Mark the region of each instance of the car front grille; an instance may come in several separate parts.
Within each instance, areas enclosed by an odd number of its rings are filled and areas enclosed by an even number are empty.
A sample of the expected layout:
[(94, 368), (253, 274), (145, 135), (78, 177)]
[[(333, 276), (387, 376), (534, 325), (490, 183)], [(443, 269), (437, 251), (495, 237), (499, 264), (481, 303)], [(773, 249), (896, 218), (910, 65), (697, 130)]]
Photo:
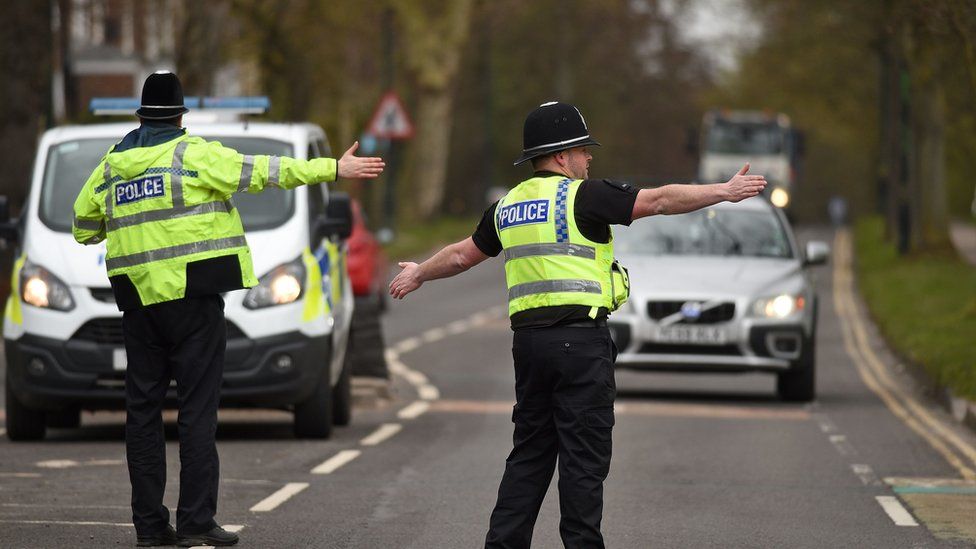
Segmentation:
[[(75, 332), (72, 339), (94, 342), (100, 344), (120, 346), (124, 346), (124, 340), (121, 317), (113, 318), (98, 318), (90, 320)], [(233, 322), (227, 321), (227, 340), (242, 339), (247, 337)]]
[[(677, 324), (712, 324), (729, 321), (733, 319), (735, 314), (735, 304), (732, 302), (725, 302), (701, 311), (700, 316), (696, 319), (682, 318)], [(649, 317), (654, 320), (658, 321), (669, 316), (680, 312), (684, 304), (690, 302), (685, 300), (678, 301), (648, 301), (647, 306), (647, 312)]]

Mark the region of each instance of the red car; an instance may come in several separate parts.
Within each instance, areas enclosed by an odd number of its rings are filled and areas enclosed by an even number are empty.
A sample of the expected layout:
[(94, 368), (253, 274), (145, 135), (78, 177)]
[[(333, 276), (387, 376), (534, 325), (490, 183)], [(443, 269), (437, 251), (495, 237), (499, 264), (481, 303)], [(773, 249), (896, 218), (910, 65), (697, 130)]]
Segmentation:
[(381, 309), (385, 306), (386, 278), (388, 271), (387, 259), (380, 244), (366, 226), (362, 208), (358, 201), (352, 200), (353, 219), (352, 232), (348, 240), (348, 248), (347, 267), (355, 297), (376, 305)]

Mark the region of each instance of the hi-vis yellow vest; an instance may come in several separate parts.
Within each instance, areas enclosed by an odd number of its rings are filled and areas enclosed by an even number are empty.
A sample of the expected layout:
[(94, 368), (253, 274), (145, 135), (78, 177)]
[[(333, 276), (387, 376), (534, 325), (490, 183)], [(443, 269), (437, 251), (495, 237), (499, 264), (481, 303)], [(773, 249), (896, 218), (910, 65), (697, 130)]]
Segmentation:
[(500, 200), (496, 208), (495, 227), (504, 251), (510, 315), (535, 308), (565, 305), (591, 306), (590, 316), (595, 317), (601, 306), (613, 311), (624, 303), (629, 293), (629, 282), (623, 269), (615, 270), (612, 239), (607, 243), (600, 243), (587, 239), (577, 227), (574, 210), (575, 197), (581, 181), (552, 176), (532, 178), (521, 183)]
[(336, 160), (326, 158), (304, 161), (283, 157), (241, 154), (217, 143), (186, 135), (151, 147), (142, 147), (107, 154), (81, 190), (74, 206), (73, 234), (78, 243), (91, 244), (107, 239), (106, 267), (110, 278), (121, 275), (127, 276), (135, 287), (143, 306), (183, 298), (187, 287), (186, 269), (187, 263), (236, 254), (241, 270), (241, 281), (246, 288), (257, 285), (240, 215), (229, 199), (234, 192), (258, 193), (268, 187), (293, 188), (300, 185), (336, 180)]

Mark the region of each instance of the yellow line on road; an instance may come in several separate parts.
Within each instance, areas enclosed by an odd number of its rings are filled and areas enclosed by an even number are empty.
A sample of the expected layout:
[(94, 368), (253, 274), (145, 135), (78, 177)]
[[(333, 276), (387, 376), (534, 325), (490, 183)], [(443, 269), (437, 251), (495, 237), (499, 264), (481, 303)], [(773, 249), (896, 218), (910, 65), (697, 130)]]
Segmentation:
[(976, 449), (953, 433), (919, 404), (912, 396), (905, 393), (890, 376), (886, 367), (868, 343), (867, 332), (854, 303), (851, 242), (849, 230), (841, 229), (836, 232), (834, 243), (833, 294), (835, 308), (841, 323), (842, 333), (846, 352), (852, 359), (862, 380), (885, 404), (891, 412), (925, 440), (966, 479), (976, 479), (976, 474), (969, 464), (949, 446), (953, 446), (976, 465)]

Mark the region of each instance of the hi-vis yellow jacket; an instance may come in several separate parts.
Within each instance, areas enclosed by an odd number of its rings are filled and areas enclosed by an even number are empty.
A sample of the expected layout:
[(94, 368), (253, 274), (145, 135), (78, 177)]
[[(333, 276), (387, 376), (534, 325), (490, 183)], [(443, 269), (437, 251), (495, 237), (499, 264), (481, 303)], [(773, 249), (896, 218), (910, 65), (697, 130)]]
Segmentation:
[[(120, 307), (134, 299), (120, 299), (120, 294), (137, 294), (138, 307), (187, 297), (187, 272), (209, 273), (234, 270), (218, 284), (194, 284), (202, 292), (215, 293), (257, 285), (240, 215), (229, 198), (236, 192), (258, 193), (269, 187), (292, 188), (302, 185), (336, 180), (337, 160), (326, 158), (303, 161), (285, 157), (241, 154), (218, 143), (184, 135), (158, 145), (108, 153), (82, 188), (74, 205), (73, 235), (78, 242), (91, 245), (107, 239), (106, 268)], [(206, 268), (208, 262), (221, 271)]]
[(600, 243), (589, 240), (581, 233), (576, 224), (574, 208), (575, 198), (581, 181), (554, 176), (532, 178), (521, 183), (500, 200), (496, 207), (495, 226), (504, 251), (506, 279), (508, 289), (509, 315), (535, 308), (564, 305), (579, 305), (591, 307), (590, 317), (595, 317), (600, 306), (613, 311), (625, 302), (629, 293), (629, 281), (625, 270), (615, 265), (612, 242)]

